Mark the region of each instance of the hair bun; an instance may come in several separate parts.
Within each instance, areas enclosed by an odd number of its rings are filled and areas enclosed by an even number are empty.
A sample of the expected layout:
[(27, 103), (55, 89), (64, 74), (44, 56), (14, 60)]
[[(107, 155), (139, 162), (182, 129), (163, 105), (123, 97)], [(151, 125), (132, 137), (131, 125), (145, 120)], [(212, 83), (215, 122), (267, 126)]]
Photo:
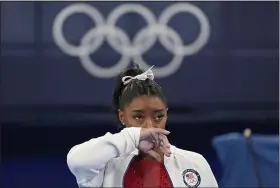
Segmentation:
[(135, 63), (133, 63), (133, 67), (138, 70), (141, 70), (139, 64)]
[(121, 73), (116, 77), (116, 81), (115, 88), (113, 94), (113, 105), (115, 110), (117, 110), (119, 105), (119, 99), (121, 95), (123, 90), (124, 90), (125, 86), (122, 81), (122, 78), (125, 76), (130, 76), (134, 77), (135, 76), (143, 73), (145, 71), (141, 69), (140, 68), (138, 64), (133, 64), (133, 67), (128, 69), (127, 69)]
[(120, 76), (120, 79), (122, 79), (122, 77), (127, 76), (131, 76), (133, 77), (143, 73), (144, 72), (145, 72), (144, 70), (140, 69), (139, 65), (137, 64), (133, 64), (133, 67), (126, 70), (118, 76)]

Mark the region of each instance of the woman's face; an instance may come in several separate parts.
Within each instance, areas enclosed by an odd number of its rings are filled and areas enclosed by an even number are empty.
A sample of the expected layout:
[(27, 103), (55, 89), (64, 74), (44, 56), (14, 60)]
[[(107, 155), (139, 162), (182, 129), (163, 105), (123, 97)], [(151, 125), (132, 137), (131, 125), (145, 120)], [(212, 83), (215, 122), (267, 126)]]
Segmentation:
[(167, 118), (167, 109), (166, 105), (159, 97), (153, 96), (143, 96), (133, 99), (131, 103), (124, 108), (124, 110), (119, 112), (119, 118), (121, 122), (125, 124), (126, 127), (133, 127), (154, 128), (152, 127), (165, 129), (166, 122)]

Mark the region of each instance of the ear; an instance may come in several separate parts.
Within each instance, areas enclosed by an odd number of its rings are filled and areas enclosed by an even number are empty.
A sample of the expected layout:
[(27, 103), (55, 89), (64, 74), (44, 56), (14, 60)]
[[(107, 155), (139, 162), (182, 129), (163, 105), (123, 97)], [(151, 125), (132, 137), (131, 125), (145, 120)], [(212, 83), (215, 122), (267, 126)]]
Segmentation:
[(118, 111), (118, 115), (119, 119), (122, 123), (124, 126), (124, 112), (123, 111), (119, 109)]

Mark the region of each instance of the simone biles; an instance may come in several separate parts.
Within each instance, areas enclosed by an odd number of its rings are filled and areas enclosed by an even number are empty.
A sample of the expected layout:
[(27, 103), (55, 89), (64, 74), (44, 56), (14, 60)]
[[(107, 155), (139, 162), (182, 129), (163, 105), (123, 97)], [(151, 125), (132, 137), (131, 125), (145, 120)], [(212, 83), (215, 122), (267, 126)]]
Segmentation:
[(160, 86), (153, 80), (154, 76), (151, 69), (145, 72), (137, 66), (136, 67), (126, 70), (117, 77), (117, 81), (113, 95), (113, 102), (117, 116), (123, 129), (118, 133), (114, 134), (108, 133), (103, 136), (93, 139), (75, 146), (70, 150), (67, 156), (67, 162), (71, 171), (75, 176), (79, 187), (122, 187), (127, 188), (142, 187), (157, 188), (186, 187), (190, 188), (203, 187), (219, 187), (209, 165), (203, 156), (197, 153), (177, 148), (170, 144), (166, 136), (170, 133), (165, 129), (167, 117), (167, 102)]

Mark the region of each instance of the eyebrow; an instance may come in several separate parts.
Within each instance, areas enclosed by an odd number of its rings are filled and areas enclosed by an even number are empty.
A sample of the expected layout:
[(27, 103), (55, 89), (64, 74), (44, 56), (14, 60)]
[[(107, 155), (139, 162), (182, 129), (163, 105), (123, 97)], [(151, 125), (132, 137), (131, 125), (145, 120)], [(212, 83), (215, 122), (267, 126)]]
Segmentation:
[(132, 112), (139, 113), (143, 113), (145, 111), (141, 110), (132, 110)]
[[(132, 112), (139, 113), (143, 113), (145, 111), (143, 110), (132, 110)], [(155, 112), (156, 113), (164, 111), (164, 109), (157, 109), (153, 111)]]

